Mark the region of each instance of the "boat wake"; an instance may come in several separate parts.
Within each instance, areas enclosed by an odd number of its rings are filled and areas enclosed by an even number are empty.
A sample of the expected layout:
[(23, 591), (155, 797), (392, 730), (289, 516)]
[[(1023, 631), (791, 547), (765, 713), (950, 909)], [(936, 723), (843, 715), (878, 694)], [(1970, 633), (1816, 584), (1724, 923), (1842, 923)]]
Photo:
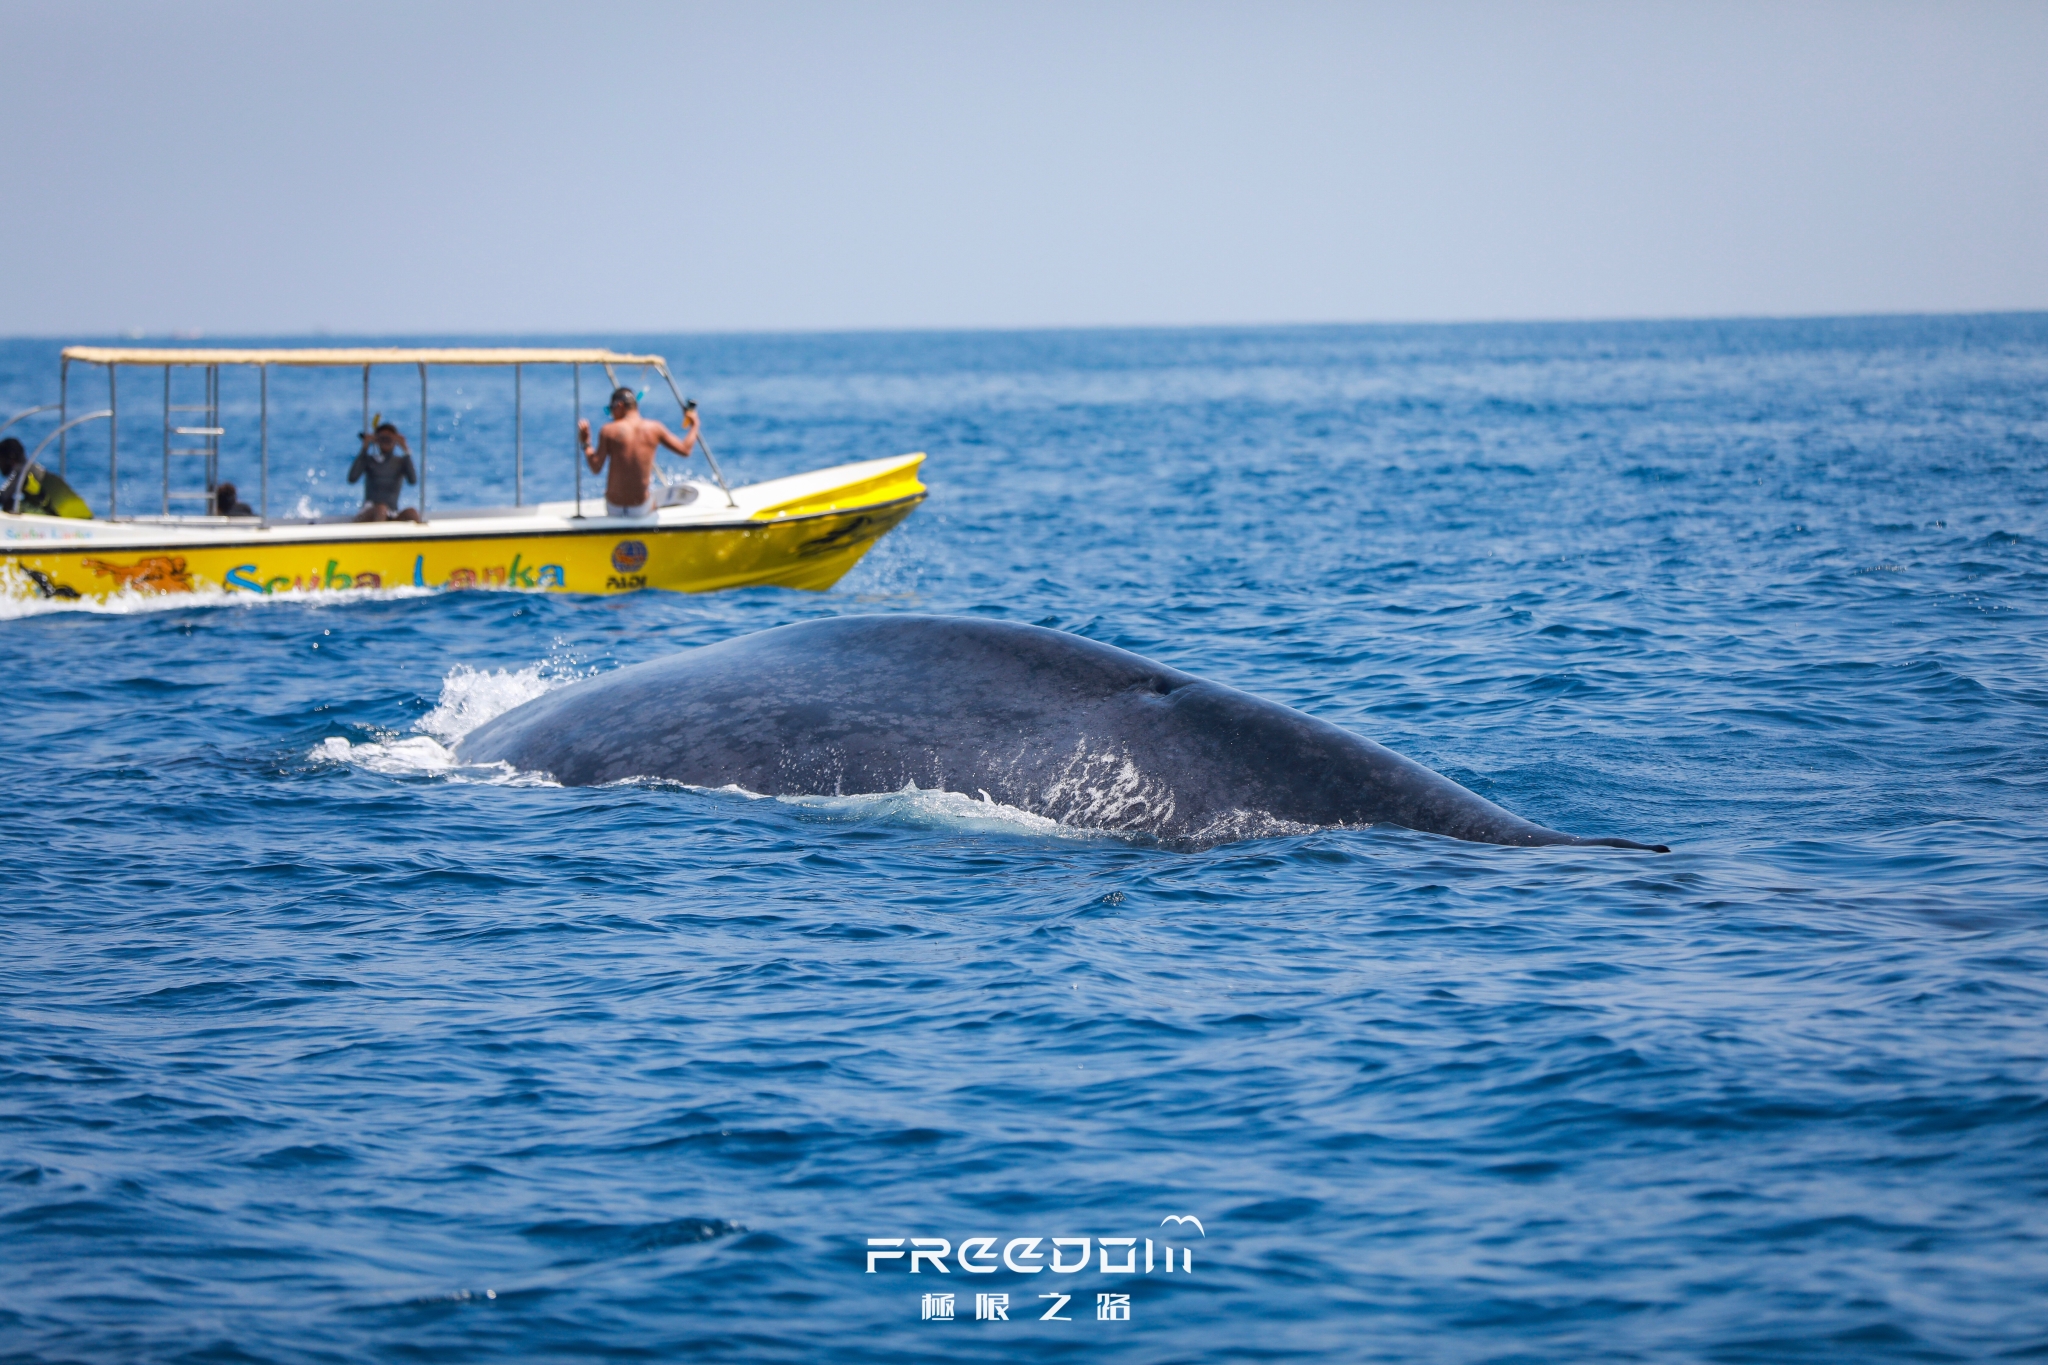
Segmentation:
[(165, 592), (121, 588), (103, 597), (45, 597), (28, 575), (12, 564), (0, 565), (0, 621), (53, 614), (74, 613), (109, 615), (132, 615), (200, 608), (252, 608), (270, 604), (331, 605), (362, 601), (432, 596), (438, 589), (406, 586), (379, 589), (311, 590), (272, 594), (232, 592), (211, 584), (196, 585), (191, 591)]

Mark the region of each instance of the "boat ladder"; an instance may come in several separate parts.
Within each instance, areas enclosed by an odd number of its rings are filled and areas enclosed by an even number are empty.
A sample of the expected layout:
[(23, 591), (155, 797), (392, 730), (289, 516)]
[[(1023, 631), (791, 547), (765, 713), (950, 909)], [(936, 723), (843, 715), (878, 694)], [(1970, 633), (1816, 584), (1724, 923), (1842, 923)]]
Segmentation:
[[(219, 367), (215, 364), (204, 367), (204, 402), (196, 404), (172, 404), (171, 366), (164, 365), (162, 511), (168, 517), (173, 501), (204, 503), (201, 515), (212, 515), (215, 510), (215, 491), (218, 485), (220, 440), (224, 432), (219, 415)], [(173, 457), (204, 457), (203, 489), (173, 488)], [(191, 414), (197, 418), (191, 425), (173, 425), (173, 414)], [(195, 444), (173, 446), (173, 438), (187, 439)]]

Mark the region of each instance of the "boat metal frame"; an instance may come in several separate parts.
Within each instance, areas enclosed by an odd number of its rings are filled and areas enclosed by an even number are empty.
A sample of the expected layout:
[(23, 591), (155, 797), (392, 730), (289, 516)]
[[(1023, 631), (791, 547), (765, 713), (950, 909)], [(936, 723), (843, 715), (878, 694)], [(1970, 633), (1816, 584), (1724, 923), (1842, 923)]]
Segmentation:
[[(515, 506), (523, 506), (523, 372), (527, 365), (567, 365), (571, 370), (574, 413), (581, 423), (581, 370), (586, 364), (602, 367), (614, 390), (620, 387), (615, 366), (637, 365), (658, 372), (681, 410), (691, 410), (663, 356), (624, 353), (598, 348), (191, 348), (68, 346), (61, 352), (59, 400), (14, 414), (0, 431), (35, 413), (56, 410), (60, 425), (37, 449), (38, 456), (51, 437), (59, 441), (59, 476), (68, 476), (68, 435), (72, 427), (104, 415), (108, 420), (108, 521), (118, 521), (118, 370), (123, 367), (160, 367), (163, 373), (162, 520), (170, 521), (173, 498), (212, 495), (217, 483), (219, 448), (219, 371), (222, 366), (249, 366), (259, 371), (259, 518), (268, 526), (268, 381), (271, 368), (361, 368), (363, 380), (363, 431), (369, 431), (371, 369), (378, 365), (412, 365), (418, 369), (421, 410), (418, 457), (420, 516), (427, 516), (429, 484), (429, 366), (512, 367), (515, 391), (514, 472)], [(69, 370), (73, 362), (104, 366), (108, 380), (107, 408), (76, 421), (68, 420)], [(172, 457), (203, 454), (207, 461), (206, 494), (174, 493), (171, 488)], [(206, 401), (203, 406), (171, 404), (171, 372), (175, 368), (206, 370)], [(700, 431), (698, 444), (729, 509), (739, 505)], [(579, 440), (575, 451), (576, 519), (583, 518), (585, 457)], [(174, 426), (174, 412), (205, 412), (204, 425)], [(173, 447), (173, 436), (204, 439), (206, 445)]]

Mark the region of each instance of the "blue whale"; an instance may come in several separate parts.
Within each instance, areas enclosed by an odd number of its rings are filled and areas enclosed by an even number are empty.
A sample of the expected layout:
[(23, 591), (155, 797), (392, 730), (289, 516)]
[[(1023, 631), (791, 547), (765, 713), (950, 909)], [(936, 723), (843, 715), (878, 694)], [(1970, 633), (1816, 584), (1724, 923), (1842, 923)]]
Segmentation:
[(888, 615), (823, 618), (772, 629), (578, 681), (508, 712), (465, 736), (456, 752), (464, 763), (505, 762), (573, 786), (646, 778), (774, 795), (852, 795), (920, 788), (980, 796), (1076, 827), (1118, 832), (1189, 848), (1313, 828), (1390, 824), (1467, 841), (1518, 846), (1593, 845), (1661, 852), (1667, 849), (1616, 838), (1582, 838), (1530, 823), (1410, 759), (1323, 720), (1070, 633), (976, 618)]

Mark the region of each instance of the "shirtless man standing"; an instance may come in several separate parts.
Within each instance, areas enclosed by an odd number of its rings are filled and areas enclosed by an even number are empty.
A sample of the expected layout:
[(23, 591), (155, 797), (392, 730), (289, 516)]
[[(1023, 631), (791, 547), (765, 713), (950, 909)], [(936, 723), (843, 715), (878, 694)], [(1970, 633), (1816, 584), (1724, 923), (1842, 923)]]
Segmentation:
[(622, 387), (615, 390), (610, 399), (611, 420), (602, 427), (596, 448), (591, 447), (589, 421), (578, 420), (579, 440), (591, 471), (599, 473), (610, 460), (605, 496), (607, 513), (612, 516), (644, 516), (654, 514), (656, 505), (650, 486), (659, 447), (664, 446), (687, 458), (697, 441), (698, 419), (693, 407), (684, 411), (685, 435), (679, 439), (660, 423), (640, 415), (633, 391)]

